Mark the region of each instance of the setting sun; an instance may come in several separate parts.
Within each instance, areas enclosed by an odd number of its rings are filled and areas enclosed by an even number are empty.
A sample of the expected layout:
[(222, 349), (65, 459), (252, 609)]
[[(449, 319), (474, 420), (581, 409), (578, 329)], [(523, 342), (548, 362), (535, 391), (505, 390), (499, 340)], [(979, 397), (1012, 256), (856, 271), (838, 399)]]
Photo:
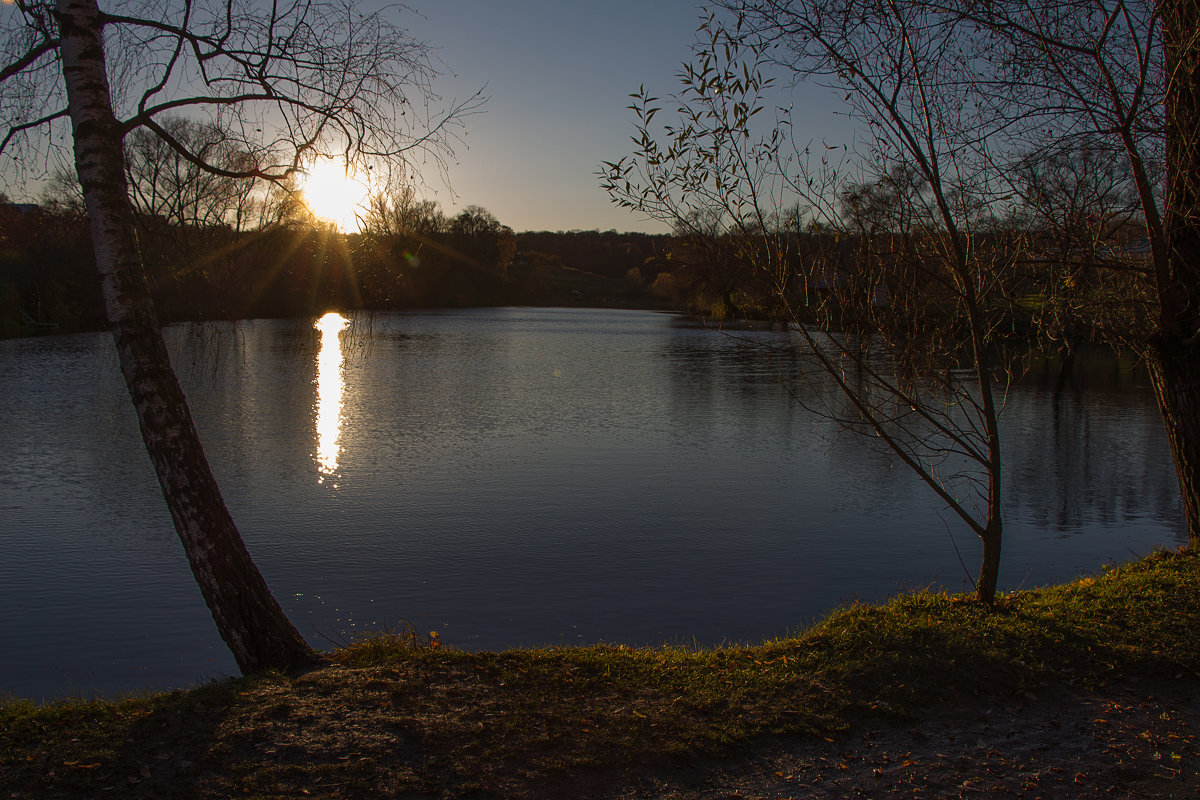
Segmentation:
[(363, 213), (369, 190), (366, 184), (357, 178), (353, 171), (347, 170), (343, 164), (333, 159), (321, 158), (309, 166), (302, 177), (301, 187), (306, 204), (315, 216), (333, 223), (340, 231), (347, 232), (357, 231), (359, 227), (358, 217)]

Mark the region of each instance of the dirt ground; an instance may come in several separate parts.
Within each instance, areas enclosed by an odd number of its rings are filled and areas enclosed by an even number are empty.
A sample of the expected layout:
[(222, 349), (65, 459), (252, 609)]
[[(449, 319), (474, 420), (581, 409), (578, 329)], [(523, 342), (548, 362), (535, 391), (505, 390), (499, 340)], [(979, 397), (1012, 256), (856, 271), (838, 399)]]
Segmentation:
[(892, 798), (1072, 798), (1200, 798), (1200, 680), (1182, 676), (1124, 683), (1095, 690), (1047, 690), (1044, 697), (1031, 693), (980, 709), (929, 709), (918, 724), (862, 724), (837, 741), (774, 742), (715, 763), (696, 762), (626, 774), (615, 785), (598, 786), (599, 776), (582, 777), (576, 787), (545, 787), (552, 796), (598, 797), (607, 800), (704, 800)]
[[(419, 688), (416, 698), (396, 693), (403, 680), (380, 678), (380, 671), (332, 668), (293, 681), (232, 688), (240, 696), (253, 691), (255, 702), (231, 716), (225, 687), (217, 685), (203, 704), (186, 692), (119, 732), (123, 745), (105, 759), (69, 753), (71, 739), (46, 752), (35, 748), (7, 764), (22, 773), (0, 771), (0, 800), (33, 798), (152, 800), (246, 797), (279, 799), (301, 797), (425, 800), (794, 800), (1005, 798), (1092, 800), (1102, 798), (1200, 799), (1200, 675), (1186, 674), (1114, 679), (1099, 687), (1061, 681), (1017, 694), (983, 687), (957, 704), (925, 707), (902, 723), (864, 716), (830, 739), (796, 738), (750, 741), (718, 758), (596, 748), (587, 769), (571, 769), (537, 751), (514, 750), (494, 760), (471, 749), (492, 717), (485, 693), (470, 693), (470, 679), (447, 669)], [(416, 725), (422, 708), (432, 711), (423, 727)], [(456, 696), (482, 707), (458, 709)], [(438, 692), (441, 681), (464, 692)], [(430, 672), (413, 665), (414, 675)]]

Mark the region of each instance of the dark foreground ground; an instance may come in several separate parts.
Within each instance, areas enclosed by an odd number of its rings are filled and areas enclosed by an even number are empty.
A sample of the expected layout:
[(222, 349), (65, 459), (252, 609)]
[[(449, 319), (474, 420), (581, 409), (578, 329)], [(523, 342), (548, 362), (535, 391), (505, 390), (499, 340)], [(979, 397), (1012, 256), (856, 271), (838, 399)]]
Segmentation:
[(906, 724), (862, 725), (833, 742), (806, 739), (760, 743), (729, 758), (707, 762), (699, 760), (633, 777), (627, 785), (595, 796), (610, 798), (634, 798), (726, 800), (758, 798), (1045, 798), (1200, 798), (1200, 682), (1193, 678), (1167, 679), (1127, 680), (1090, 691), (1061, 685), (1042, 695), (993, 698), (955, 708), (933, 708)]
[(1200, 557), (1164, 553), (1063, 586), (1012, 594), (990, 609), (967, 598), (928, 594), (904, 596), (883, 607), (850, 607), (796, 638), (755, 646), (702, 651), (600, 647), (478, 653), (448, 651), (410, 632), (385, 634), (333, 654), (329, 666), (298, 676), (268, 675), (113, 702), (36, 704), (15, 700), (0, 703), (0, 798), (596, 798), (600, 800), (778, 798), (1200, 798)]

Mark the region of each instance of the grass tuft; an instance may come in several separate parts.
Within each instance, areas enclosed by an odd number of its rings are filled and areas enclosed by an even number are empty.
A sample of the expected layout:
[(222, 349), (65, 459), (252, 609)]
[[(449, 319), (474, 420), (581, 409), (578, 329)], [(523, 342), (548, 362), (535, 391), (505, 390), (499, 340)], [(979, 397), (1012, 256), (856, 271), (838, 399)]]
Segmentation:
[(396, 628), (367, 632), (354, 641), (327, 654), (332, 663), (350, 667), (380, 666), (409, 658), (416, 651), (437, 649), (441, 647), (440, 636), (436, 631), (420, 633), (412, 623), (404, 622)]

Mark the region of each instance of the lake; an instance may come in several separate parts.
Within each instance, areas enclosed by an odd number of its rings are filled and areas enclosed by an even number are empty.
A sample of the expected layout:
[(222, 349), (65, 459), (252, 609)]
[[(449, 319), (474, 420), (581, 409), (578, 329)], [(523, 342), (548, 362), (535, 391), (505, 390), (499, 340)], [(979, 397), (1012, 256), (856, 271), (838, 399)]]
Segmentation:
[[(345, 329), (308, 320), (172, 326), (166, 335), (215, 472), (250, 550), (284, 608), (313, 645), (331, 648), (365, 631), (411, 624), (465, 650), (589, 643), (714, 645), (783, 636), (845, 603), (927, 586), (966, 591), (978, 559), (977, 540), (907, 470), (866, 441), (807, 411), (784, 391), (781, 379), (806, 398), (830, 391), (810, 382), (797, 386), (784, 333), (718, 332), (673, 315), (634, 311), (514, 308), (355, 316)], [(39, 698), (187, 685), (236, 673), (187, 567), (144, 450), (107, 334), (0, 341), (0, 693)], [(1004, 413), (1007, 534), (1000, 583), (1005, 590), (1061, 581), (1186, 539), (1173, 469), (1147, 379), (1124, 361), (1083, 355), (1060, 387), (1054, 366), (1039, 368), (1010, 393)]]

